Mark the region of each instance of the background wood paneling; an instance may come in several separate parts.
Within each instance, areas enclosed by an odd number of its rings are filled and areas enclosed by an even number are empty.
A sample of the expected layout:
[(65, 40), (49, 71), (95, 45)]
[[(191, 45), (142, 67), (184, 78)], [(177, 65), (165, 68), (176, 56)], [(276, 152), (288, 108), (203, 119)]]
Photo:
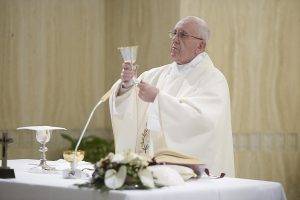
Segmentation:
[[(235, 142), (235, 154), (237, 177), (279, 181), (284, 185), (289, 199), (300, 199), (300, 175), (299, 170), (300, 164), (300, 88), (300, 56), (300, 0), (255, 0), (251, 1), (235, 0), (218, 1), (214, 0), (82, 0), (0, 0), (0, 130), (8, 130), (15, 139), (15, 143), (10, 145), (9, 154), (10, 158), (39, 158), (38, 146), (33, 133), (14, 131), (20, 126), (45, 124), (66, 127), (74, 137), (78, 137), (93, 106), (119, 76), (122, 59), (116, 47), (139, 44), (138, 64), (140, 64), (139, 73), (156, 66), (162, 65), (170, 62), (168, 33), (179, 19), (187, 15), (195, 15), (204, 18), (208, 23), (212, 33), (208, 48), (208, 52), (215, 64), (225, 75), (230, 86), (232, 110), (232, 119)], [(107, 103), (96, 112), (89, 129), (89, 133), (111, 138), (111, 127)], [(49, 145), (48, 158), (53, 159), (60, 159), (62, 150), (69, 145), (54, 133)]]
[[(34, 124), (54, 124), (69, 128), (81, 128), (91, 108), (105, 89), (104, 57), (105, 53), (104, 2), (92, 0), (86, 1), (63, 1), (57, 0), (49, 1), (31, 0), (19, 1), (14, 0), (10, 1), (1, 1), (0, 9), (2, 14), (1, 21), (1, 75), (0, 86), (1, 90), (0, 125), (1, 129), (14, 129), (19, 126)], [(95, 118), (97, 125), (91, 125), (104, 127), (104, 114), (98, 114)]]

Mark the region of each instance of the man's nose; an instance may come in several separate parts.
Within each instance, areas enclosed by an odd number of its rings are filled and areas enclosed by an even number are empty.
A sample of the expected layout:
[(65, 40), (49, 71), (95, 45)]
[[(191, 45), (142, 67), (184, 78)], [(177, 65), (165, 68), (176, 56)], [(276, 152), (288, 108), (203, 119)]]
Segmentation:
[(179, 42), (179, 38), (178, 34), (177, 34), (173, 36), (172, 41), (178, 43)]

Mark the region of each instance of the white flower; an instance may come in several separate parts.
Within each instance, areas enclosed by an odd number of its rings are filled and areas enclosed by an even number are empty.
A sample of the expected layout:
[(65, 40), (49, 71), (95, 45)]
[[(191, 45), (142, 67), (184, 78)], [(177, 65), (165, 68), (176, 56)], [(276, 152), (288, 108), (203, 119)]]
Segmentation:
[(135, 153), (131, 151), (126, 151), (128, 152), (124, 152), (124, 156), (125, 158), (123, 162), (121, 162), (126, 164), (139, 157), (138, 156), (136, 153)]
[(106, 161), (107, 159), (111, 161), (114, 156), (114, 153), (110, 152), (105, 158)]
[(100, 161), (96, 162), (96, 168), (100, 168), (102, 165), (102, 158)]
[(125, 159), (124, 155), (122, 154), (116, 154), (112, 157), (111, 162), (122, 163)]
[(153, 176), (150, 170), (146, 169), (142, 169), (144, 170), (140, 170), (138, 173), (138, 175), (143, 185), (150, 188), (154, 188), (155, 187), (154, 184)]
[(183, 179), (178, 172), (171, 168), (163, 165), (156, 165), (152, 166), (148, 166), (147, 169), (151, 171), (153, 175), (154, 181), (156, 185), (165, 186), (182, 185), (185, 183)]
[(139, 168), (148, 166), (148, 164), (147, 160), (142, 157), (138, 156), (140, 157), (136, 157), (133, 161), (132, 159), (129, 163), (129, 165), (138, 167)]
[(120, 166), (118, 173), (116, 170), (112, 169), (107, 170), (105, 174), (105, 177), (104, 181), (106, 186), (111, 189), (116, 189), (122, 187), (124, 183), (126, 178), (127, 170), (126, 166)]
[[(154, 188), (155, 186), (152, 172), (144, 168), (148, 167), (148, 159), (145, 157), (137, 154), (130, 150), (126, 151), (120, 152), (116, 154), (110, 153), (104, 158), (97, 162), (95, 166), (96, 166), (97, 174), (93, 177), (95, 181), (99, 178), (104, 178), (104, 183), (107, 188), (112, 189), (118, 189), (122, 187), (125, 183), (127, 179), (126, 177), (128, 172), (131, 179), (128, 179), (128, 183), (129, 185), (136, 182), (140, 180), (142, 184), (146, 187), (150, 188)], [(103, 182), (101, 182), (100, 185), (103, 186)]]

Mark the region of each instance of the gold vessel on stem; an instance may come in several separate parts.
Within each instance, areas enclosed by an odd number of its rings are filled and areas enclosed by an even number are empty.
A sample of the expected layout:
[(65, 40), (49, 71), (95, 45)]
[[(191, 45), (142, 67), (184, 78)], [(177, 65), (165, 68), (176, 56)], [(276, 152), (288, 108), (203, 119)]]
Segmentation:
[[(64, 160), (65, 160), (71, 163), (73, 161), (74, 157), (74, 155), (75, 151), (73, 150), (65, 150), (67, 151), (63, 151), (63, 156)], [(77, 153), (77, 161), (79, 162), (83, 160), (84, 158), (85, 152), (81, 150), (78, 150)]]

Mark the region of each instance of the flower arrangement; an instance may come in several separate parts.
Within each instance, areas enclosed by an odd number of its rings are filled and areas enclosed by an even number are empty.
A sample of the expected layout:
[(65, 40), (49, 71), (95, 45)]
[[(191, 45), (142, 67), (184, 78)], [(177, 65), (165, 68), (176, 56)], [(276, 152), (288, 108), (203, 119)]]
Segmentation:
[(79, 184), (78, 187), (87, 187), (96, 189), (101, 191), (105, 191), (113, 189), (123, 190), (128, 189), (144, 189), (167, 186), (181, 185), (185, 183), (189, 179), (198, 177), (194, 172), (194, 170), (189, 167), (184, 166), (175, 164), (157, 163), (155, 158), (153, 159), (149, 159), (145, 157), (128, 150), (117, 154), (110, 153), (95, 164), (95, 169), (89, 182), (84, 184)]
[(110, 153), (95, 164), (95, 170), (93, 173), (92, 178), (90, 182), (86, 184), (78, 185), (81, 187), (91, 187), (99, 190), (104, 191), (112, 189), (141, 189), (154, 188), (154, 182), (152, 174), (147, 168), (149, 164), (148, 160), (144, 157), (130, 151), (125, 151), (125, 152), (114, 154)]

